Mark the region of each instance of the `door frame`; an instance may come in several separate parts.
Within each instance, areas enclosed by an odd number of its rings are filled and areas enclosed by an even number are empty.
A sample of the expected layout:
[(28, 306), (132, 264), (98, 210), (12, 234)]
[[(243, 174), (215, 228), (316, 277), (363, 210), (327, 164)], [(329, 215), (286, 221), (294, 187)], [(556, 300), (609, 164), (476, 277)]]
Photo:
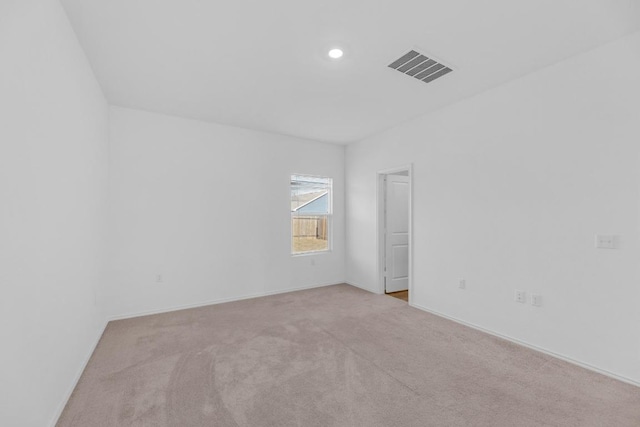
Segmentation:
[(412, 304), (413, 296), (413, 164), (410, 163), (406, 165), (378, 171), (376, 176), (377, 186), (377, 198), (376, 202), (377, 208), (377, 214), (376, 218), (377, 224), (377, 237), (376, 241), (377, 251), (378, 285), (378, 293), (385, 294), (385, 273), (384, 269), (386, 253), (385, 240), (385, 191), (384, 178), (388, 175), (396, 174), (400, 172), (407, 172), (409, 181), (409, 202), (408, 211), (409, 215), (408, 224), (408, 248), (409, 252), (408, 259), (408, 269), (409, 275), (408, 280), (409, 300), (409, 304)]

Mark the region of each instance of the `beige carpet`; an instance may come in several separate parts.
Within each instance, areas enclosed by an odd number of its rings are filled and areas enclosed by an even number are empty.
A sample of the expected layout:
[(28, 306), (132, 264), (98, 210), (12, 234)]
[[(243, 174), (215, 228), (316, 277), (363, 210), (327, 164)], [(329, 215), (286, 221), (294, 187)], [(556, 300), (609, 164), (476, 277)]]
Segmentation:
[(110, 323), (57, 426), (364, 426), (640, 426), (640, 388), (628, 385), (409, 307), (405, 302), (385, 295), (374, 295), (346, 285), (339, 285)]

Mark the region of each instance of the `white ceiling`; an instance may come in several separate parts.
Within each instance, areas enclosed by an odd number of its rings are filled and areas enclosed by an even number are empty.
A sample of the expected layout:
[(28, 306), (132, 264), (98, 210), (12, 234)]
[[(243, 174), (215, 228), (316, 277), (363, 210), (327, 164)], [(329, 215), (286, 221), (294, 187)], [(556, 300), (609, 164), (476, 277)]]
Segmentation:
[[(110, 103), (117, 105), (330, 142), (345, 143), (357, 140), (640, 29), (640, 0), (447, 0), (324, 0), (320, 1), (286, 0), (207, 1), (203, 0), (61, 0)], [(453, 67), (455, 72), (426, 85), (386, 66), (413, 47)], [(325, 54), (332, 46), (340, 46), (347, 52), (340, 61), (330, 60)]]

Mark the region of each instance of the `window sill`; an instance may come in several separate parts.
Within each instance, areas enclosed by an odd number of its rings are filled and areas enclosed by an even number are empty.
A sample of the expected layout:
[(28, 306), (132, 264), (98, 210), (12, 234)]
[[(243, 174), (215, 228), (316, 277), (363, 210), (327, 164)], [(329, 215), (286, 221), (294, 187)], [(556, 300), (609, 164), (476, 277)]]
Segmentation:
[(325, 254), (330, 253), (333, 251), (330, 249), (326, 249), (328, 250), (313, 251), (298, 253), (291, 253), (292, 258), (293, 257), (302, 257), (307, 256)]

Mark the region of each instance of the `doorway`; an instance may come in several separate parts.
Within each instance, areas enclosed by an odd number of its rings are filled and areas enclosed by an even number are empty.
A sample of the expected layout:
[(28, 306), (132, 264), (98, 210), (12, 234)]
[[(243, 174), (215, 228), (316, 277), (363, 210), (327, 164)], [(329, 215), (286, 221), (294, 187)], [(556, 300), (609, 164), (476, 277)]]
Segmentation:
[(378, 172), (378, 239), (379, 273), (380, 281), (379, 288), (381, 292), (411, 303), (412, 274), (412, 222), (411, 218), (412, 186), (412, 169), (411, 165)]

